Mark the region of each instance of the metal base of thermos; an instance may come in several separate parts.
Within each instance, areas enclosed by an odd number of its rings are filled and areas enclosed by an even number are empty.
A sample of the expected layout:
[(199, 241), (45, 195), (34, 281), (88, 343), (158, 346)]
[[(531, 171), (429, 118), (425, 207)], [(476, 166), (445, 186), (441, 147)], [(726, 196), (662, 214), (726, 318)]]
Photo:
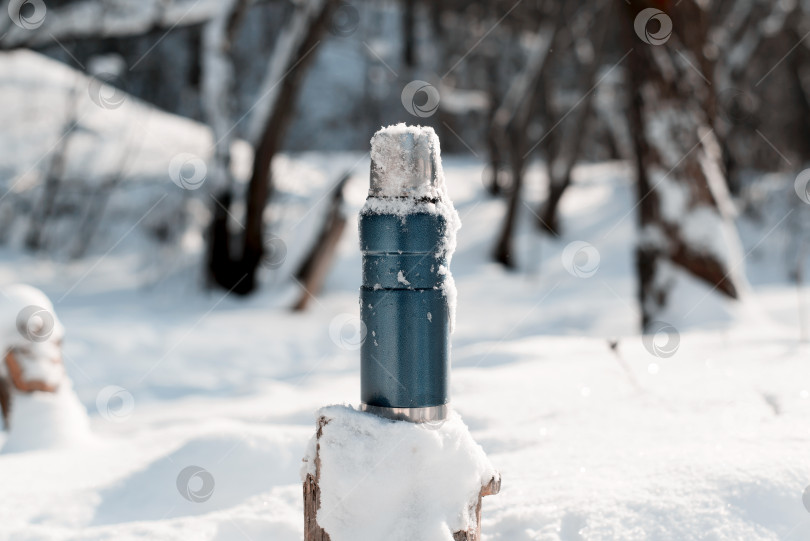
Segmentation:
[(397, 407), (388, 407), (376, 406), (360, 403), (360, 410), (393, 420), (400, 420), (417, 423), (430, 423), (443, 421), (448, 417), (449, 407), (447, 404), (436, 406), (411, 408)]

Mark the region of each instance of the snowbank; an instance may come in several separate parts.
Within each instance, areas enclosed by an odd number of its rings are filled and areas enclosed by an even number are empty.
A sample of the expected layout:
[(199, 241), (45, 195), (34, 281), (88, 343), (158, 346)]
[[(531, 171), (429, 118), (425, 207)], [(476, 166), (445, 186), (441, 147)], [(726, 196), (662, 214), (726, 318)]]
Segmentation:
[[(9, 409), (6, 441), (0, 452), (9, 453), (65, 447), (81, 444), (90, 437), (87, 414), (75, 393), (70, 379), (66, 377), (62, 357), (61, 344), (65, 331), (50, 300), (42, 291), (25, 284), (13, 284), (0, 289), (0, 380), (0, 384), (7, 387), (9, 394)], [(15, 359), (14, 365), (24, 383), (36, 382), (54, 388), (55, 392), (19, 391), (12, 382), (11, 359)]]
[(86, 411), (78, 399), (69, 380), (63, 380), (56, 392), (19, 393), (15, 395), (9, 419), (10, 430), (0, 453), (5, 454), (36, 450), (61, 448), (82, 445), (90, 440), (89, 422)]

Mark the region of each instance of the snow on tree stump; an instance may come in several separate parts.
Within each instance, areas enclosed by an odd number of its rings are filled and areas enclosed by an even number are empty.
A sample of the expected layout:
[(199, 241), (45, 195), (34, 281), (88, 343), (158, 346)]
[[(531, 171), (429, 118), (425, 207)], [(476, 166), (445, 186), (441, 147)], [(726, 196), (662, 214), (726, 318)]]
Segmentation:
[(304, 541), (326, 541), (429, 540), (480, 541), (482, 497), (499, 493), (501, 480), (479, 445), (475, 443), (459, 415), (453, 412), (442, 423), (420, 424), (389, 420), (345, 406), (329, 406), (318, 411), (317, 432), (310, 442), (302, 470), (305, 525)]

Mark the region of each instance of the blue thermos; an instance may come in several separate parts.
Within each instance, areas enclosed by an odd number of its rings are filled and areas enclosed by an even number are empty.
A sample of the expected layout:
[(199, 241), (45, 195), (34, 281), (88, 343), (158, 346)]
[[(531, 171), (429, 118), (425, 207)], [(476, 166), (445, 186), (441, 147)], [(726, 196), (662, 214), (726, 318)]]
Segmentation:
[(448, 410), (450, 307), (445, 289), (448, 256), (446, 246), (448, 219), (446, 214), (435, 210), (440, 199), (447, 197), (442, 185), (438, 190), (437, 182), (443, 183), (437, 138), (431, 129), (410, 127), (399, 124), (379, 131), (372, 140), (371, 182), (367, 202), (360, 215), (359, 228), (362, 257), (361, 318), (366, 328), (366, 337), (361, 347), (361, 408), (388, 418), (420, 422), (442, 421)]

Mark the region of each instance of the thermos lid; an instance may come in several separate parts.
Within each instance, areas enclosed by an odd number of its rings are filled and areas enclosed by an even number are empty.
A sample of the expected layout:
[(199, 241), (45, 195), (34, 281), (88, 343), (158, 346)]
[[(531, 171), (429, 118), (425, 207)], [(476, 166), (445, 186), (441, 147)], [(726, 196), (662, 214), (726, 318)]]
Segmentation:
[(439, 157), (438, 138), (432, 128), (397, 124), (378, 131), (371, 140), (371, 168), (369, 197), (434, 197), (438, 172), (440, 168)]

